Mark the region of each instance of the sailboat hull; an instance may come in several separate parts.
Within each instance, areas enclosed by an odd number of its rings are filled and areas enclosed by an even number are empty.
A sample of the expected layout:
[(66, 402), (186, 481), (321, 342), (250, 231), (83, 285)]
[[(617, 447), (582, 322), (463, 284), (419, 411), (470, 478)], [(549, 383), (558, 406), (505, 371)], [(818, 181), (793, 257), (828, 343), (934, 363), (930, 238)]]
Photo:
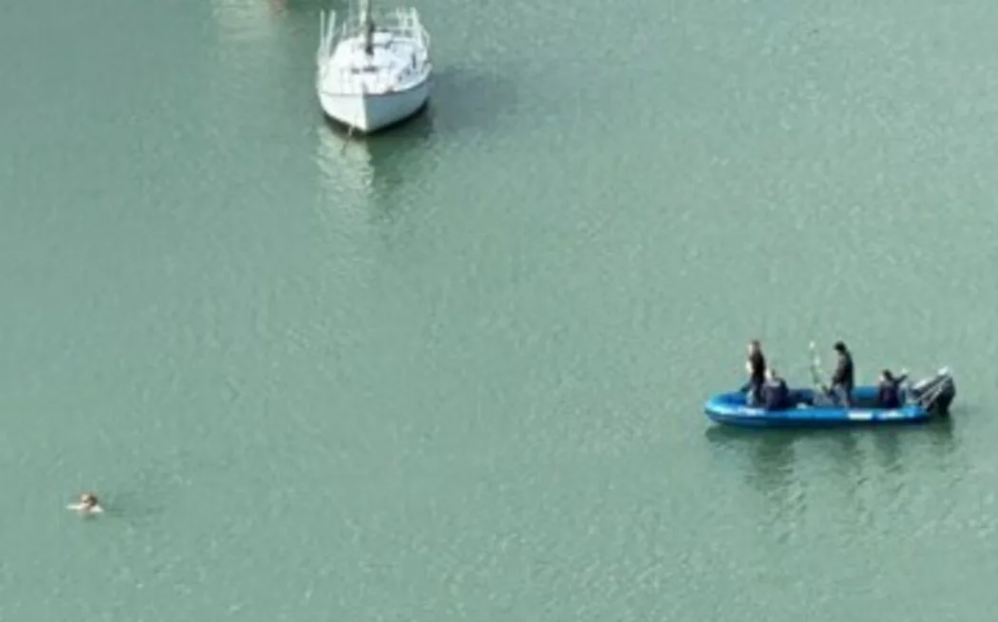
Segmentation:
[(318, 92), (320, 104), (326, 116), (339, 123), (362, 133), (371, 133), (402, 122), (416, 115), (424, 109), (429, 99), (431, 88), (431, 80), (428, 75), (424, 80), (402, 90), (376, 94), (368, 93), (334, 93), (320, 88)]

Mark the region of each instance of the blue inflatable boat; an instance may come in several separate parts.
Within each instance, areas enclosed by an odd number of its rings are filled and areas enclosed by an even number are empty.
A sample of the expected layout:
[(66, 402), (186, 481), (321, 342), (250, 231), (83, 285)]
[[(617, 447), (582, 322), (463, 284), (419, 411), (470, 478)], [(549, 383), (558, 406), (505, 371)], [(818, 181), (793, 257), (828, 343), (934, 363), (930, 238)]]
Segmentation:
[[(704, 406), (705, 414), (716, 423), (747, 427), (819, 427), (882, 424), (922, 423), (936, 416), (946, 416), (956, 393), (955, 383), (949, 369), (945, 368), (938, 371), (935, 375), (902, 387), (903, 406), (896, 409), (884, 409), (877, 406), (877, 388), (873, 386), (854, 387), (851, 397), (852, 404), (849, 408), (836, 404), (823, 389), (791, 389), (787, 407), (775, 410), (746, 405), (746, 394), (738, 391), (718, 394), (708, 399)], [(812, 368), (818, 385), (817, 358)]]

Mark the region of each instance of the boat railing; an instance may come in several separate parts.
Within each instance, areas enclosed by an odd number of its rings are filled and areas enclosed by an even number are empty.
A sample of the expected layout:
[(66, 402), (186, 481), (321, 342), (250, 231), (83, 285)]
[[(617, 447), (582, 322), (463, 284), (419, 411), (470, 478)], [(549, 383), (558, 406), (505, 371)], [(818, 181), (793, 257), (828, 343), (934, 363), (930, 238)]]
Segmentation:
[[(415, 8), (398, 8), (393, 11), (372, 15), (372, 20), (376, 26), (378, 32), (384, 32), (415, 41), (420, 48), (428, 50), (431, 42), (429, 34), (423, 26)], [(363, 35), (365, 31), (365, 23), (362, 15), (352, 14), (338, 26), (335, 11), (320, 12), (320, 40), (317, 52), (317, 61), (322, 62), (334, 52), (337, 44), (346, 39)], [(425, 59), (419, 59), (421, 63)]]
[[(329, 77), (333, 78), (332, 83), (336, 85), (340, 90), (347, 91), (371, 92), (366, 87), (368, 83), (357, 74), (355, 69), (349, 68), (337, 68), (333, 69), (326, 67), (324, 71), (325, 83), (330, 84)], [(415, 73), (418, 68), (407, 66), (402, 71), (396, 72), (378, 71), (373, 92), (390, 92), (397, 88)]]
[(316, 55), (317, 63), (321, 65), (332, 53), (336, 39), (336, 15), (335, 11), (320, 11), (320, 39)]

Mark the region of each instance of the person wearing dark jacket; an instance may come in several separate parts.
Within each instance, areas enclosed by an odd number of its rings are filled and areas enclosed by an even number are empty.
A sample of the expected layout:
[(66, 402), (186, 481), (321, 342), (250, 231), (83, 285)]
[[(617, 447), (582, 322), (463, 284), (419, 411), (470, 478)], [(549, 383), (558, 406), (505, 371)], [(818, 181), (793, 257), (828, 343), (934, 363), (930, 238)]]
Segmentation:
[(885, 409), (893, 409), (900, 408), (902, 404), (900, 385), (904, 382), (907, 377), (903, 370), (901, 377), (895, 378), (890, 371), (885, 369), (881, 372), (880, 381), (878, 387), (878, 407)]
[(846, 346), (843, 342), (840, 341), (835, 343), (834, 348), (838, 356), (838, 362), (835, 370), (832, 376), (830, 391), (839, 403), (847, 407), (851, 407), (851, 396), (854, 386), (854, 372), (851, 354)]
[(789, 390), (784, 380), (772, 368), (766, 369), (766, 381), (763, 388), (764, 406), (767, 410), (779, 410), (787, 407), (789, 402)]
[(766, 361), (761, 349), (761, 343), (757, 340), (752, 340), (748, 345), (748, 358), (746, 364), (746, 370), (749, 377), (747, 383), (739, 390), (747, 395), (746, 400), (749, 405), (756, 404), (760, 402), (762, 398), (762, 391), (765, 380)]

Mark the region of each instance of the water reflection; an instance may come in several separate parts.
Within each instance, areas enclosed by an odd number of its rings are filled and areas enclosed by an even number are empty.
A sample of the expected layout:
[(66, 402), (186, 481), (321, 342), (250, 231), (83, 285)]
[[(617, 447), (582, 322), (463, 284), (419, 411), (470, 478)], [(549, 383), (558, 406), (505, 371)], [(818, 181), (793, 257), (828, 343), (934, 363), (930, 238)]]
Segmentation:
[(731, 450), (735, 455), (746, 458), (751, 467), (743, 472), (748, 484), (767, 500), (774, 513), (771, 519), (774, 524), (786, 527), (793, 524), (793, 516), (804, 509), (804, 489), (797, 480), (795, 469), (797, 436), (793, 431), (775, 430), (767, 431), (747, 430), (723, 426), (712, 426), (706, 430), (705, 435), (712, 444)]
[(929, 445), (934, 449), (939, 456), (947, 456), (953, 454), (957, 442), (954, 436), (954, 416), (959, 416), (959, 410), (954, 409), (950, 417), (935, 422), (926, 428), (931, 432), (926, 434), (929, 441)]
[(892, 431), (879, 431), (882, 433), (874, 433), (873, 438), (874, 444), (877, 450), (875, 453), (875, 458), (886, 472), (891, 473), (896, 473), (901, 471), (902, 458), (901, 448), (898, 435)]
[(431, 110), (427, 110), (405, 123), (380, 133), (362, 137), (350, 136), (343, 128), (325, 119), (317, 129), (318, 145), (316, 160), (319, 169), (320, 183), (330, 197), (342, 198), (345, 192), (358, 193), (373, 201), (377, 206), (389, 211), (397, 204), (403, 188), (425, 184), (437, 161), (433, 148), (433, 120)]
[(873, 459), (888, 473), (903, 473), (909, 461), (913, 458), (918, 462), (922, 462), (927, 455), (946, 460), (955, 452), (955, 440), (953, 434), (953, 418), (939, 419), (923, 425), (880, 427), (876, 427), (865, 430), (855, 430), (853, 434), (863, 434), (871, 439), (874, 448)]
[[(796, 482), (795, 461), (801, 456), (825, 456), (824, 468), (839, 475), (850, 498), (862, 506), (861, 500), (856, 496), (857, 486), (875, 476), (882, 480), (884, 474), (890, 474), (895, 481), (908, 470), (929, 468), (937, 473), (951, 468), (950, 457), (956, 453), (952, 417), (921, 425), (856, 428), (781, 430), (751, 430), (722, 426), (711, 426), (704, 435), (714, 445), (730, 450), (736, 455), (745, 459), (751, 467), (746, 477), (749, 483), (765, 497), (785, 503), (796, 495), (792, 489)], [(863, 459), (870, 458), (881, 468), (879, 474), (871, 471)]]
[(773, 492), (779, 492), (789, 484), (793, 473), (794, 443), (796, 436), (792, 431), (774, 430), (770, 433), (753, 430), (746, 430), (723, 426), (712, 426), (706, 430), (705, 436), (711, 443), (734, 451), (739, 455), (745, 456), (752, 467), (748, 476), (752, 484), (758, 487), (762, 493), (768, 495)]

